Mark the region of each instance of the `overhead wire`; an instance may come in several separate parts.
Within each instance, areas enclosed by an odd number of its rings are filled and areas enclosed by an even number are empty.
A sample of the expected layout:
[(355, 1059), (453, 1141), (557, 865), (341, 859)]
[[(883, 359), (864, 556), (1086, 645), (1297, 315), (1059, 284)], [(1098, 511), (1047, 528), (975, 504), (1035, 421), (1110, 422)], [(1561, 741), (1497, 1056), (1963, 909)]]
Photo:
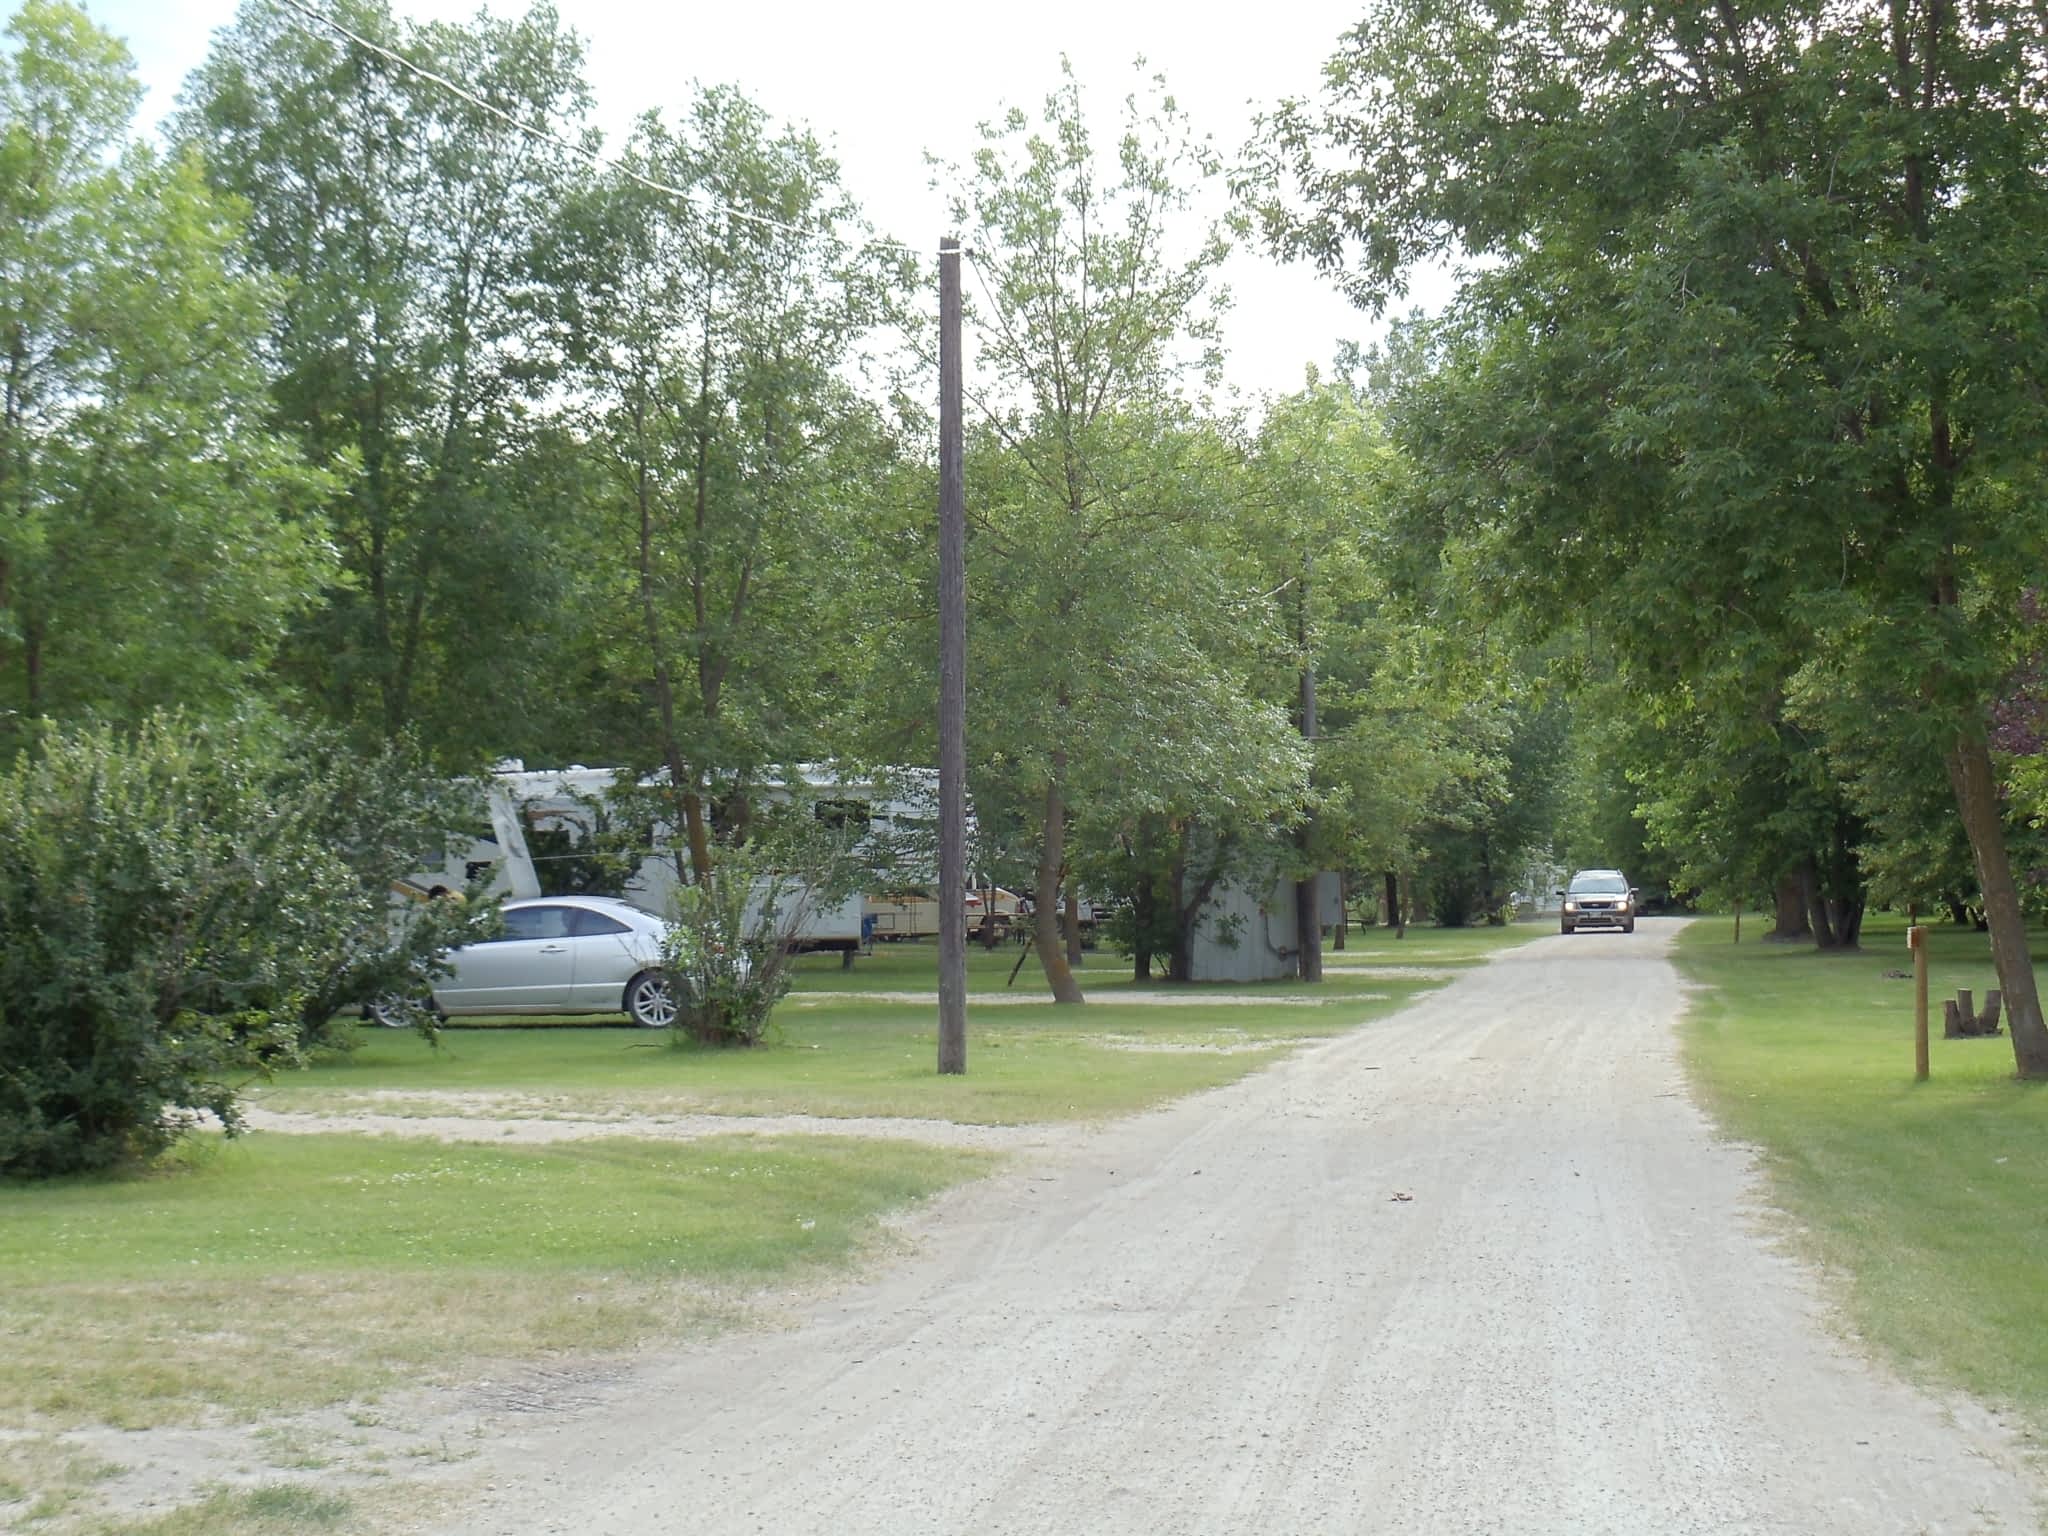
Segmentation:
[(334, 17), (296, 0), (278, 0), (279, 4), (356, 45), (444, 89), (519, 132), (554, 145), (601, 170), (611, 170), (655, 192), (768, 229), (805, 238), (825, 239), (848, 249), (891, 250), (915, 256), (930, 254), (906, 243), (875, 237), (853, 241), (829, 231), (790, 224), (654, 179), (568, 139), (544, 125), (526, 122), (484, 99), (457, 82), (345, 26)]

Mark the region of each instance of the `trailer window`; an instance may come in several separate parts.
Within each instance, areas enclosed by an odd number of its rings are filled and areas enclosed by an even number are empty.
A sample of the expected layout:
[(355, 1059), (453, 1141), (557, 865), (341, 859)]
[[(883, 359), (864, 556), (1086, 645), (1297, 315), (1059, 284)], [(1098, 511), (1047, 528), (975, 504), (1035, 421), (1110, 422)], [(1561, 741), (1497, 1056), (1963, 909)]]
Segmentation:
[(814, 813), (819, 822), (836, 830), (848, 830), (865, 833), (873, 822), (873, 808), (867, 801), (842, 799), (837, 800), (821, 800), (815, 804)]

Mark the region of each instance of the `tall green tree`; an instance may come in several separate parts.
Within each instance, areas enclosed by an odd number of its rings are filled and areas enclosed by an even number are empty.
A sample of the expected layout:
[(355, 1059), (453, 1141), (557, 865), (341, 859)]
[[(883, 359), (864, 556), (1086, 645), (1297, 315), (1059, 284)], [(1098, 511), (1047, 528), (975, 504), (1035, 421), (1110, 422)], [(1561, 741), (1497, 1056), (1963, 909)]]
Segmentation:
[(2042, 98), (2048, 39), (2033, 5), (1997, 0), (1962, 11), (1945, 0), (1596, 11), (1527, 8), (1506, 0), (1392, 0), (1375, 6), (1328, 68), (1329, 100), (1278, 115), (1267, 225), (1284, 250), (1345, 268), (1359, 298), (1383, 302), (1409, 261), (1464, 251), (1487, 259), (1438, 341), (1443, 380), (1415, 407), (1413, 441), (1434, 447), (1442, 512), (1502, 599), (1532, 612), (1574, 612), (1632, 665), (1664, 676), (1755, 649), (1766, 675), (1782, 675), (1786, 656), (1824, 660), (1839, 691), (1868, 698), (1903, 677), (1913, 706), (1891, 723), (1939, 755), (1973, 852), (2021, 1075), (2048, 1076), (2048, 1042), (1998, 806), (1988, 726), (2022, 591), (2048, 558), (2048, 333), (2038, 305), (2048, 274), (2048, 113)]
[[(377, 740), (416, 730), (450, 760), (496, 752), (543, 726), (547, 690), (505, 684), (554, 662), (585, 555), (570, 474), (539, 434), (563, 364), (562, 338), (577, 292), (553, 223), (581, 174), (581, 161), (543, 135), (577, 135), (590, 104), (579, 43), (545, 4), (512, 21), (482, 13), (463, 26), (398, 21), (383, 0), (344, 0), (326, 9), (369, 47), (316, 27), (273, 0), (248, 0), (188, 85), (175, 134), (203, 155), (213, 184), (246, 203), (256, 264), (284, 280), (287, 298), (270, 333), (276, 422), (345, 480), (328, 513), (345, 574), (294, 640), (289, 674), (326, 714)], [(466, 87), (485, 107), (393, 59), (393, 54)]]
[(1107, 796), (1168, 811), (1170, 782), (1203, 763), (1256, 762), (1251, 773), (1210, 773), (1212, 814), (1223, 814), (1235, 783), (1244, 805), (1279, 794), (1300, 765), (1283, 716), (1244, 692), (1244, 659), (1223, 654), (1214, 637), (1240, 610), (1200, 525), (1223, 510), (1216, 496), (1230, 456), (1203, 422), (1198, 390), (1216, 366), (1217, 272), (1228, 248), (1226, 229), (1202, 224), (1190, 210), (1195, 190), (1218, 175), (1218, 162), (1155, 79), (1124, 100), (1114, 150), (1104, 150), (1070, 68), (1035, 122), (1019, 109), (987, 127), (972, 166), (950, 172), (955, 217), (975, 269), (967, 297), (979, 358), (973, 390), (981, 448), (969, 462), (971, 635), (975, 750), (1000, 757), (1006, 780), (1038, 831), (1035, 944), (1056, 1000), (1084, 1000), (1054, 920), (1068, 868), (1068, 831), (1078, 804), (1112, 825)]
[(604, 539), (601, 631), (611, 677), (637, 701), (637, 758), (664, 771), (692, 879), (711, 878), (718, 834), (738, 831), (751, 788), (776, 766), (833, 755), (848, 699), (856, 698), (868, 624), (861, 607), (878, 583), (863, 523), (880, 487), (890, 486), (897, 452), (877, 413), (852, 388), (864, 338), (881, 321), (901, 272), (897, 260), (872, 244), (831, 158), (807, 129), (780, 126), (735, 89), (703, 90), (674, 127), (652, 114), (638, 124), (618, 173), (576, 211), (590, 248), (593, 298), (578, 340)]
[(0, 750), (18, 743), (37, 720), (95, 715), (126, 720), (165, 702), (219, 708), (256, 686), (288, 623), (330, 572), (330, 554), (311, 506), (325, 482), (304, 469), (292, 442), (262, 429), (266, 400), (259, 352), (276, 291), (246, 271), (235, 212), (209, 193), (189, 156), (162, 157), (128, 138), (141, 91), (125, 49), (72, 5), (31, 0), (13, 17), (0, 61), (0, 438)]

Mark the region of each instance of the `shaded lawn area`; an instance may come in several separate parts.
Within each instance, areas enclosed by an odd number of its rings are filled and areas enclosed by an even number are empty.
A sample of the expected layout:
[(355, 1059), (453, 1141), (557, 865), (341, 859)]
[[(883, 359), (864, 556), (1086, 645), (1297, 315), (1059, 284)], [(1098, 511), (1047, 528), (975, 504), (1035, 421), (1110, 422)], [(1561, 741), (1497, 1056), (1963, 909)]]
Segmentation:
[(1733, 1136), (1758, 1145), (1778, 1198), (1802, 1226), (1799, 1239), (1841, 1288), (1856, 1329), (1914, 1376), (2021, 1407), (2040, 1433), (2048, 1433), (2048, 1150), (2048, 1084), (2018, 1082), (2008, 1039), (1941, 1040), (1940, 999), (1964, 985), (1981, 997), (1995, 982), (1985, 935), (1944, 926), (1933, 929), (1930, 959), (1931, 1081), (1913, 1082), (1913, 983), (1884, 973), (1911, 970), (1902, 919), (1877, 915), (1867, 923), (1861, 953), (1822, 956), (1807, 946), (1733, 945), (1725, 918), (1695, 922), (1680, 939), (1678, 957), (1686, 973), (1714, 989), (1696, 1000), (1685, 1029), (1690, 1063), (1718, 1119)]

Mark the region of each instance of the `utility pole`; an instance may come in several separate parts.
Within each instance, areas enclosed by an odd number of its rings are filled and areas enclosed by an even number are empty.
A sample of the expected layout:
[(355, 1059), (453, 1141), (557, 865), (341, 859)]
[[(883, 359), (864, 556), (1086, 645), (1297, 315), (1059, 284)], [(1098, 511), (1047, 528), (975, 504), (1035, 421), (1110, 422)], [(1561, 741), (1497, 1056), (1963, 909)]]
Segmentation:
[[(1324, 979), (1320, 916), (1321, 874), (1313, 869), (1295, 884), (1297, 928), (1297, 972), (1302, 982), (1321, 983)], [(1300, 732), (1305, 742), (1314, 743), (1318, 734), (1316, 680), (1310, 641), (1309, 589), (1312, 557), (1304, 552), (1298, 578), (1297, 637), (1300, 670), (1298, 711)], [(1303, 824), (1299, 841), (1305, 857), (1313, 851), (1315, 828), (1312, 820)]]
[(965, 621), (962, 312), (960, 249), (957, 238), (942, 239), (939, 258), (940, 294), (939, 582), (940, 636), (939, 697), (940, 876), (938, 1072), (944, 1074), (966, 1073), (965, 750), (966, 629)]

